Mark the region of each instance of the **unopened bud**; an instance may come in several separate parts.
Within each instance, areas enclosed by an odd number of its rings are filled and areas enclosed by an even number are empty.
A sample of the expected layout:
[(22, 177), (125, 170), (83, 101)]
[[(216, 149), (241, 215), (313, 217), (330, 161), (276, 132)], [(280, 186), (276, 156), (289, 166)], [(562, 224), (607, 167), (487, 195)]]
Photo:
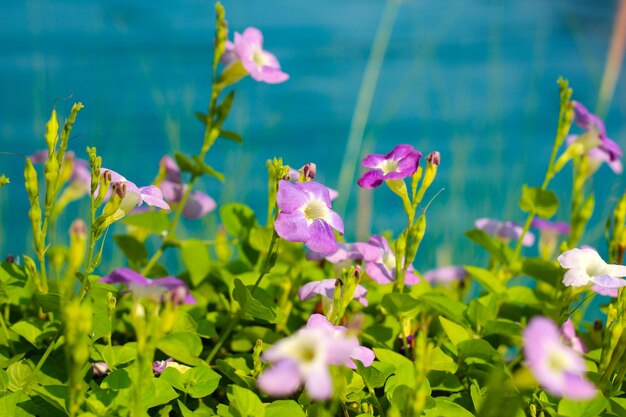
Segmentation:
[(49, 120), (46, 125), (45, 138), (48, 146), (49, 154), (53, 155), (56, 145), (58, 135), (59, 125), (58, 123), (56, 109), (53, 109)]
[(5, 260), (6, 263), (10, 263), (11, 264), (15, 263), (15, 259), (13, 255), (12, 254), (8, 254)]
[(38, 197), (38, 181), (37, 172), (34, 167), (30, 158), (26, 158), (26, 163), (24, 171), (25, 187), (30, 200), (32, 205), (34, 200)]
[(84, 221), (80, 219), (76, 219), (72, 224), (70, 228), (70, 243), (68, 256), (69, 268), (72, 270), (77, 270), (84, 260), (86, 249), (86, 244), (87, 228)]
[(440, 154), (438, 151), (434, 151), (430, 153), (429, 153), (426, 159), (428, 163), (433, 165), (438, 166), (440, 165)]
[(110, 316), (114, 313), (116, 306), (117, 299), (116, 298), (111, 292), (107, 292), (107, 309)]
[(314, 179), (316, 175), (316, 164), (314, 163), (307, 163), (299, 170), (301, 174), (301, 180), (304, 182), (309, 181)]

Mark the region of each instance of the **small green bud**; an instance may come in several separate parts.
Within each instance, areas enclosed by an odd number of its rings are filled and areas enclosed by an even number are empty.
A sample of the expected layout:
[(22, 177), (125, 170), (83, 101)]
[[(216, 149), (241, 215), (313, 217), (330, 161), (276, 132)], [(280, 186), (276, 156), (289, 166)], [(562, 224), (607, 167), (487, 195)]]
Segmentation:
[(253, 351), (252, 359), (253, 357), (253, 370), (254, 376), (256, 376), (260, 374), (262, 370), (263, 364), (260, 357), (262, 352), (263, 346), (263, 342), (261, 339), (257, 339)]
[(0, 187), (4, 186), (10, 183), (10, 182), (9, 178), (4, 175), (0, 175)]
[(80, 219), (76, 219), (72, 224), (69, 231), (70, 237), (70, 243), (68, 257), (69, 269), (75, 271), (79, 269), (85, 257), (87, 236), (87, 228), (84, 221)]
[(117, 300), (115, 296), (110, 292), (108, 292), (107, 295), (107, 309), (110, 316), (112, 316), (116, 308), (116, 304)]
[(96, 208), (102, 204), (111, 184), (112, 176), (110, 171), (106, 170), (99, 177), (99, 188), (98, 195), (95, 200), (94, 204)]
[(45, 207), (47, 208), (52, 206), (53, 200), (56, 194), (56, 185), (57, 179), (59, 175), (59, 164), (56, 158), (51, 155), (46, 162), (44, 171), (44, 175), (46, 182), (46, 190)]
[(33, 204), (33, 200), (37, 199), (38, 195), (38, 183), (37, 172), (34, 167), (30, 158), (26, 158), (26, 162), (24, 171), (25, 187), (30, 201), (31, 199), (31, 205)]
[(51, 157), (54, 153), (58, 136), (59, 126), (59, 122), (58, 124), (56, 109), (53, 109), (49, 120), (46, 125), (45, 135), (45, 139), (47, 143), (48, 147), (49, 154)]

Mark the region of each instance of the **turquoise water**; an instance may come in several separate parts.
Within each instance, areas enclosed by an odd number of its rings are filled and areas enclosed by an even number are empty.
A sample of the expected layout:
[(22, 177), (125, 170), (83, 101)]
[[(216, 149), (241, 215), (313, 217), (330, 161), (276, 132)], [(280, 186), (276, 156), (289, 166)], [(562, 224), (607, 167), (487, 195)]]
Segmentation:
[[(475, 218), (485, 216), (522, 221), (517, 202), (521, 183), (540, 184), (549, 156), (557, 118), (557, 76), (569, 77), (576, 99), (594, 108), (611, 32), (616, 1), (502, 1), (427, 0), (400, 3), (364, 133), (363, 150), (385, 152), (398, 143), (410, 143), (425, 153), (438, 149), (443, 157), (435, 187), (446, 188), (431, 206), (428, 234), (415, 265), (426, 269), (438, 262), (476, 262), (483, 252), (468, 245), (462, 233), (471, 227)], [(200, 147), (202, 128), (192, 112), (205, 110), (209, 95), (213, 4), (208, 1), (72, 1), (8, 0), (0, 4), (0, 152), (0, 169), (13, 183), (0, 191), (0, 254), (29, 252), (26, 195), (21, 184), (23, 159), (19, 154), (29, 154), (43, 147), (43, 129), (54, 99), (70, 95), (86, 104), (74, 129), (71, 147), (83, 156), (86, 145), (96, 145), (106, 165), (141, 185), (151, 182), (161, 156), (178, 148), (192, 153)], [(250, 24), (264, 30), (266, 47), (276, 55), (291, 79), (285, 84), (271, 86), (246, 80), (238, 87), (236, 103), (228, 127), (243, 134), (246, 144), (219, 143), (208, 156), (208, 162), (227, 174), (226, 184), (206, 180), (200, 185), (220, 202), (243, 201), (264, 213), (266, 184), (265, 161), (277, 154), (294, 166), (316, 161), (320, 181), (336, 188), (353, 113), (368, 57), (385, 2), (379, 0), (251, 1), (225, 1), (230, 28), (241, 31)], [(404, 222), (390, 193), (382, 189), (363, 195), (374, 200), (371, 231), (399, 230)], [(626, 86), (621, 76), (606, 119), (609, 136), (626, 146)], [(623, 189), (623, 181), (603, 166), (596, 179), (598, 207), (598, 222)], [(355, 213), (367, 206), (357, 202), (356, 185), (347, 203), (346, 230), (350, 240), (356, 236)], [(187, 234), (201, 234), (204, 226), (217, 222), (214, 214), (203, 222), (186, 223)], [(565, 176), (554, 182), (565, 199), (570, 180)], [(85, 213), (84, 206), (75, 205), (65, 222)], [(586, 240), (595, 244), (602, 231), (600, 225)], [(65, 116), (72, 101), (56, 104)]]

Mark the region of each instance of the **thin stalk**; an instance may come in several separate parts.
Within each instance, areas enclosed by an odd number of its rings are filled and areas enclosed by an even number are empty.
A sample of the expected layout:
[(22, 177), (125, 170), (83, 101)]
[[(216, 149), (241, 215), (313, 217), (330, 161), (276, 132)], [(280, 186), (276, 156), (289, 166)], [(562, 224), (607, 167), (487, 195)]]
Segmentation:
[[(231, 319), (205, 361), (208, 364), (210, 364), (227, 339), (230, 334), (243, 318), (245, 315), (247, 309), (247, 305), (243, 305), (235, 317)], [(271, 242), (260, 273), (250, 292), (252, 296), (264, 277), (272, 268), (269, 263), (270, 258), (273, 256), (278, 237), (275, 231), (272, 236)]]

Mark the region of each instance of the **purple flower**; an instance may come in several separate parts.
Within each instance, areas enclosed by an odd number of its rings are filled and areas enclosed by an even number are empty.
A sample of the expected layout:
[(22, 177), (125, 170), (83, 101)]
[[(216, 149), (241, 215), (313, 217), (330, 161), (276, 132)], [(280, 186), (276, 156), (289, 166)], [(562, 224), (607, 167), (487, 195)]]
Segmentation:
[[(387, 239), (379, 235), (374, 235), (369, 239), (367, 243), (356, 243), (358, 249), (366, 263), (366, 272), (373, 280), (380, 284), (386, 284), (393, 283), (396, 278), (396, 258), (388, 243)], [(409, 264), (405, 278), (405, 284), (412, 285), (419, 282), (419, 277), (415, 274), (413, 266)]]
[(606, 296), (614, 298), (617, 298), (619, 294), (619, 289), (617, 288), (607, 288), (597, 285), (592, 285), (590, 288), (591, 290), (600, 295)]
[(277, 195), (277, 204), (280, 211), (274, 225), (276, 231), (279, 236), (291, 242), (303, 242), (309, 249), (322, 254), (328, 254), (336, 252), (338, 247), (333, 228), (343, 235), (344, 227), (341, 217), (331, 209), (330, 197), (328, 188), (314, 181), (298, 183), (293, 184), (284, 180), (280, 180)]
[(560, 265), (566, 269), (570, 269), (564, 274), (563, 283), (566, 286), (572, 286), (576, 287), (583, 286), (593, 283), (597, 286), (608, 289), (614, 289), (626, 286), (626, 280), (617, 277), (626, 277), (626, 266), (618, 265), (610, 265), (606, 263), (594, 249), (590, 248), (581, 249), (575, 248), (561, 254), (558, 258)]
[(95, 362), (93, 363), (92, 364), (92, 374), (94, 378), (98, 378), (106, 376), (110, 371), (107, 364), (104, 362)]
[[(323, 280), (310, 282), (301, 287), (298, 293), (300, 300), (304, 301), (312, 298), (317, 295), (321, 295), (326, 299), (333, 300), (336, 283), (337, 279), (325, 279)], [(364, 306), (368, 306), (368, 302), (366, 298), (367, 290), (364, 286), (358, 285), (352, 297)]]
[(347, 366), (355, 369), (354, 358), (363, 362), (365, 366), (370, 366), (374, 358), (372, 351), (360, 346), (357, 337), (348, 335), (345, 328), (332, 326), (323, 315), (312, 315), (307, 326), (302, 328), (292, 335), (278, 342), (261, 356), (264, 361), (273, 363), (272, 367), (266, 370), (258, 377), (257, 384), (260, 390), (271, 396), (280, 397), (291, 395), (304, 385), (310, 397), (314, 400), (325, 400), (331, 398), (333, 391), (332, 378), (328, 367), (334, 365)]
[(614, 172), (618, 174), (624, 170), (620, 159), (623, 155), (621, 148), (616, 142), (607, 137), (605, 125), (601, 119), (587, 110), (580, 102), (573, 101), (575, 118), (576, 124), (586, 131), (581, 136), (571, 135), (566, 140), (569, 146), (577, 140), (587, 145), (587, 156), (592, 160), (596, 161), (596, 168), (602, 162), (606, 162)]
[[(507, 241), (512, 239), (516, 240), (519, 239), (524, 229), (518, 224), (511, 221), (507, 221), (501, 222), (497, 220), (488, 218), (480, 218), (475, 221), (475, 226), (476, 228), (496, 237)], [(531, 232), (527, 232), (524, 237), (522, 244), (525, 246), (533, 246), (536, 237)]]
[(571, 348), (578, 353), (583, 354), (587, 352), (587, 349), (584, 343), (580, 338), (576, 336), (576, 332), (572, 321), (569, 319), (562, 324), (560, 331), (560, 333), (566, 346)]
[[(165, 170), (165, 179), (159, 184), (164, 196), (165, 200), (172, 204), (179, 204), (188, 186), (183, 182), (180, 170), (176, 163), (173, 159), (166, 155), (161, 159), (160, 164), (161, 168)], [(197, 191), (191, 191), (181, 214), (188, 219), (195, 219), (203, 216), (216, 208), (216, 203), (210, 196), (205, 193)]]
[(150, 298), (158, 302), (165, 300), (171, 301), (175, 304), (196, 304), (195, 298), (191, 295), (187, 286), (183, 281), (175, 277), (168, 277), (156, 279), (149, 279), (138, 273), (128, 268), (119, 268), (114, 270), (107, 276), (100, 279), (100, 282), (111, 284), (118, 283), (124, 284), (136, 297), (143, 298)]
[(335, 264), (347, 261), (348, 260), (362, 260), (362, 254), (358, 250), (356, 243), (338, 243), (337, 250), (330, 254), (323, 254), (311, 251), (307, 253), (307, 259), (312, 260), (320, 260), (324, 259), (329, 262)]
[[(293, 183), (295, 183), (299, 182), (300, 174), (300, 172), (304, 169), (306, 165), (297, 170), (296, 169), (289, 167), (289, 168), (288, 174), (282, 179), (289, 181)], [(335, 200), (339, 195), (338, 191), (331, 188), (327, 187), (329, 192), (330, 198), (331, 201)]]
[(570, 225), (564, 222), (554, 222), (547, 220), (535, 217), (532, 221), (531, 226), (543, 232), (552, 232), (560, 234), (569, 235), (570, 231)]
[(541, 386), (551, 394), (576, 400), (584, 400), (594, 398), (597, 392), (596, 387), (583, 376), (586, 370), (583, 358), (571, 348), (563, 344), (558, 328), (550, 319), (539, 316), (533, 318), (523, 332), (523, 347), (527, 365)]
[(357, 181), (358, 185), (364, 188), (375, 188), (379, 186), (386, 180), (401, 180), (414, 174), (418, 167), (421, 156), (421, 152), (415, 150), (411, 145), (401, 144), (393, 148), (392, 151), (385, 155), (379, 154), (370, 154), (363, 159), (362, 165), (367, 168), (372, 168), (372, 170), (368, 171)]
[[(107, 198), (109, 198), (112, 189), (116, 187), (122, 191), (123, 195), (122, 201), (117, 211), (111, 215), (111, 221), (115, 221), (120, 219), (137, 207), (145, 203), (150, 206), (158, 207), (169, 211), (170, 207), (163, 198), (162, 191), (157, 187), (153, 185), (138, 188), (135, 184), (116, 172), (105, 168), (101, 168), (101, 174), (108, 171), (111, 176), (111, 187), (107, 192)], [(99, 188), (96, 192), (96, 196), (99, 194)]]
[(460, 266), (445, 266), (433, 269), (432, 269), (424, 273), (424, 277), (429, 283), (434, 284), (443, 284), (450, 283), (463, 280), (468, 274), (464, 267)]
[(354, 336), (348, 336), (346, 327), (342, 326), (335, 326), (331, 323), (328, 320), (324, 315), (318, 314), (312, 314), (307, 322), (306, 328), (319, 328), (324, 330), (336, 337), (344, 337), (353, 338), (355, 345), (356, 345), (351, 354), (350, 359), (345, 362), (344, 365), (352, 369), (357, 369), (354, 360), (358, 360), (366, 367), (371, 366), (375, 358), (375, 353), (370, 349), (359, 344), (358, 339)]
[(168, 366), (168, 365), (174, 361), (171, 357), (161, 361), (154, 361), (153, 364), (153, 371), (155, 375), (160, 375)]
[(274, 55), (267, 51), (263, 50), (263, 35), (259, 30), (253, 27), (248, 27), (242, 34), (235, 32), (233, 44), (227, 41), (225, 53), (222, 57), (222, 62), (228, 65), (232, 64), (238, 58), (243, 66), (253, 79), (272, 84), (281, 83), (289, 79), (289, 75), (283, 72), (278, 61)]

